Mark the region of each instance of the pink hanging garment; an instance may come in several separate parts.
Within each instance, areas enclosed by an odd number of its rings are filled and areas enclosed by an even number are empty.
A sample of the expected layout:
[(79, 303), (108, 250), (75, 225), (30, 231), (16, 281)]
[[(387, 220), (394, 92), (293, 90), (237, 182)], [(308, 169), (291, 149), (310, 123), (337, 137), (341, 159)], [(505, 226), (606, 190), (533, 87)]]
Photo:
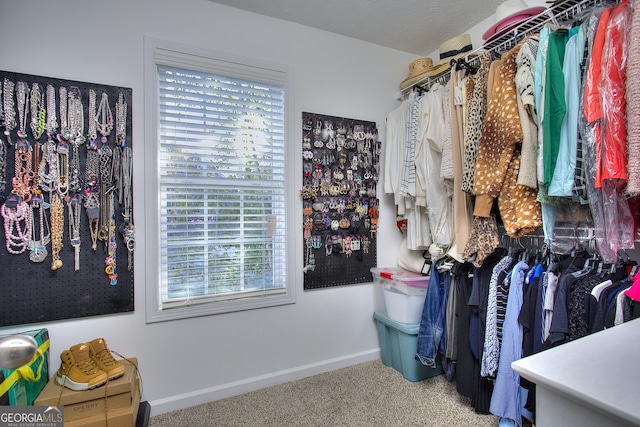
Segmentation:
[(623, 292), (631, 299), (635, 301), (640, 301), (640, 273), (639, 273), (632, 279), (633, 283), (630, 288)]

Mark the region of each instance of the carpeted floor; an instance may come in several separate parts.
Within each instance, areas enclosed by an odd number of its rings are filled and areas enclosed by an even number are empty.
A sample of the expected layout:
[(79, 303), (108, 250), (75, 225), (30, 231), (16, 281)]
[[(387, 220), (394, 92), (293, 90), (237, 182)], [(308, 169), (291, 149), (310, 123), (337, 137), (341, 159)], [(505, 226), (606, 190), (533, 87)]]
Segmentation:
[(152, 417), (149, 426), (156, 427), (252, 426), (434, 426), (440, 427), (457, 426), (497, 426), (497, 416), (476, 414), (470, 406), (470, 401), (457, 393), (455, 383), (448, 383), (443, 375), (418, 382), (407, 381), (399, 372), (377, 360), (259, 390), (242, 395)]

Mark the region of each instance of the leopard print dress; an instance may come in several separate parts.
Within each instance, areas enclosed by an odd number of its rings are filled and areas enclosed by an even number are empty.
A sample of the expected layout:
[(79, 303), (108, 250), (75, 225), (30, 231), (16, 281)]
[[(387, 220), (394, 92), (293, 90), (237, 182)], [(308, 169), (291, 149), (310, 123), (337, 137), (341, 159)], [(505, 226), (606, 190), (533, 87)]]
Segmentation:
[(465, 127), (463, 162), (463, 175), (461, 188), (465, 193), (473, 194), (475, 167), (476, 163), (478, 146), (482, 132), (482, 126), (487, 110), (487, 83), (491, 60), (490, 53), (486, 52), (481, 57), (480, 67), (473, 78), (473, 91), (471, 95), (471, 99), (468, 105), (468, 118), (466, 128)]

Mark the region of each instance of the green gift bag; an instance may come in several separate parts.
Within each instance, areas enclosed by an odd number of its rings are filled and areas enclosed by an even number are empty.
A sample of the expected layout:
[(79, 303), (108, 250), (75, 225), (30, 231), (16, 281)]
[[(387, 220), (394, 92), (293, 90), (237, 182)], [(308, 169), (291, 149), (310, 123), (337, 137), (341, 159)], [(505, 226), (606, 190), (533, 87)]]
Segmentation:
[(48, 373), (49, 347), (50, 343), (48, 329), (39, 329), (21, 333), (34, 338), (38, 344), (38, 350), (30, 362), (16, 369), (4, 370), (0, 370), (0, 405), (23, 406), (28, 406), (33, 405), (33, 403), (48, 382), (49, 378)]

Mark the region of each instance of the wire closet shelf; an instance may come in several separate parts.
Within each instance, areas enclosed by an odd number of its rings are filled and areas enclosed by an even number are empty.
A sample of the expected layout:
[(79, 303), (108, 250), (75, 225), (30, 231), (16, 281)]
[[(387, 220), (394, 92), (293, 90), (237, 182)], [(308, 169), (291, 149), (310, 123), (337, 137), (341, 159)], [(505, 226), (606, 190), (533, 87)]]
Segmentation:
[[(499, 54), (513, 47), (525, 37), (540, 31), (546, 24), (559, 24), (572, 21), (591, 9), (603, 3), (603, 0), (561, 0), (556, 2), (540, 14), (533, 17), (523, 22), (506, 32), (488, 41), (481, 47), (467, 54), (464, 58), (465, 61), (472, 63), (478, 60), (482, 52), (488, 52)], [(416, 88), (429, 90), (434, 84), (446, 84), (450, 77), (450, 69), (437, 76), (428, 76), (418, 81), (412, 85), (400, 91), (397, 99), (402, 99), (410, 92)]]

